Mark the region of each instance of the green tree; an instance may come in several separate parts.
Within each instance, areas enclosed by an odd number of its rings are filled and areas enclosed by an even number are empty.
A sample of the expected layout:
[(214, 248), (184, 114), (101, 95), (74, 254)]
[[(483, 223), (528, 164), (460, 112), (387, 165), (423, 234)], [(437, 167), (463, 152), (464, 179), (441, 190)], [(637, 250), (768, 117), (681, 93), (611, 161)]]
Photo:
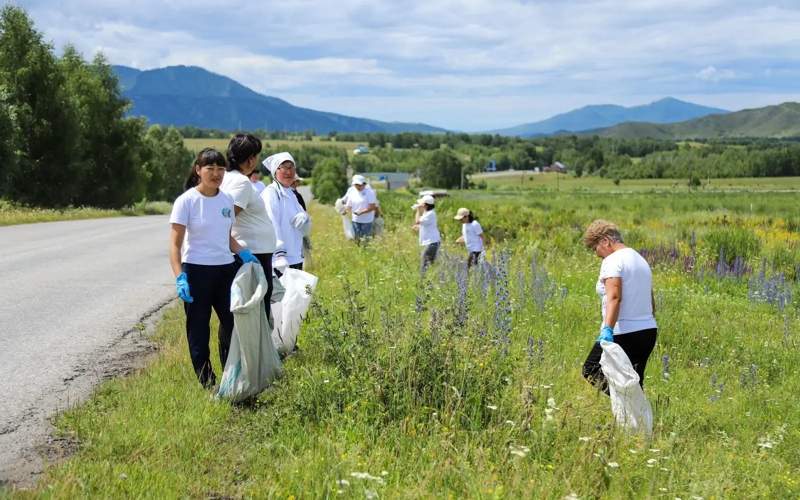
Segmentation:
[(143, 169), (145, 181), (145, 196), (150, 200), (173, 201), (183, 190), (183, 183), (193, 161), (193, 154), (184, 146), (183, 137), (175, 127), (165, 129), (158, 125), (154, 125), (148, 128), (144, 136)]
[(348, 183), (344, 166), (341, 162), (334, 158), (326, 158), (318, 163), (315, 167), (312, 173), (312, 192), (316, 200), (321, 203), (330, 204), (343, 195), (348, 186)]
[(15, 142), (20, 151), (19, 163), (6, 180), (6, 193), (10, 198), (26, 203), (47, 206), (62, 206), (74, 203), (81, 183), (86, 181), (75, 164), (78, 129), (73, 107), (66, 90), (64, 75), (55, 57), (51, 46), (43, 42), (41, 34), (36, 31), (24, 10), (14, 6), (5, 6), (0, 13), (0, 84), (7, 93), (7, 104), (13, 107), (18, 131)]
[(420, 168), (420, 177), (423, 184), (433, 187), (446, 188), (456, 188), (460, 186), (463, 166), (462, 162), (453, 152), (448, 149), (441, 149), (434, 152), (428, 161)]
[(68, 46), (59, 63), (66, 77), (65, 83), (77, 120), (79, 131), (77, 152), (73, 166), (84, 175), (76, 198), (83, 204), (102, 207), (119, 207), (133, 203), (144, 195), (144, 173), (140, 167), (143, 145), (144, 125), (141, 120), (124, 117), (129, 102), (121, 96), (117, 77), (102, 55), (97, 55), (91, 64), (87, 64), (74, 48)]
[(8, 94), (4, 87), (0, 87), (0, 157), (3, 163), (0, 169), (0, 197), (5, 196), (9, 189), (10, 179), (15, 175), (18, 165), (18, 150), (16, 143), (19, 136), (19, 132), (15, 118), (15, 110), (12, 104), (8, 103)]

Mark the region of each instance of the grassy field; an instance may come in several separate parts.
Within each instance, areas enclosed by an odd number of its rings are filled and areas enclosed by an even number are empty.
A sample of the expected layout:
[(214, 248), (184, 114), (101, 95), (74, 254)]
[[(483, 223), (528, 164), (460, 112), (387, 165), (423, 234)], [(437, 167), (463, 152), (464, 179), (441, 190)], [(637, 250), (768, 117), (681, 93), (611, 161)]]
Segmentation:
[(59, 221), (110, 217), (163, 214), (168, 214), (171, 209), (171, 203), (163, 202), (154, 202), (138, 203), (130, 207), (118, 210), (83, 207), (60, 209), (47, 209), (23, 206), (5, 201), (0, 199), (0, 226), (30, 223)]
[[(344, 149), (351, 155), (354, 148), (363, 143), (353, 142), (329, 141), (324, 141), (319, 137), (315, 137), (311, 140), (278, 140), (266, 139), (264, 142), (266, 148), (282, 148), (291, 152), (293, 148), (308, 146), (319, 146), (338, 147)], [(186, 138), (184, 141), (185, 146), (190, 150), (195, 153), (206, 147), (212, 147), (220, 151), (226, 151), (229, 139), (216, 139)]]
[(622, 192), (663, 191), (674, 193), (728, 191), (783, 191), (800, 192), (800, 177), (703, 179), (701, 187), (689, 189), (687, 179), (632, 179), (621, 180), (616, 185), (612, 179), (597, 177), (589, 177), (577, 178), (571, 175), (554, 173), (536, 174), (529, 172), (500, 172), (489, 174), (474, 174), (469, 179), (474, 183), (485, 182), (488, 188), (496, 190), (513, 190), (522, 191), (546, 189), (550, 190), (579, 191), (592, 192), (597, 191)]
[[(795, 193), (610, 193), (616, 188), (589, 181), (582, 191), (478, 191), (455, 193), (437, 206), (444, 243), (440, 259), (423, 280), (418, 277), (419, 248), (410, 229), (412, 194), (381, 194), (388, 232), (368, 247), (357, 247), (341, 239), (341, 221), (331, 208), (314, 205), (314, 259), (310, 270), (321, 278), (316, 298), (300, 339), (302, 351), (285, 362), (286, 376), (250, 406), (236, 407), (210, 399), (194, 378), (187, 350), (181, 308), (170, 309), (154, 337), (162, 352), (152, 366), (137, 375), (105, 384), (90, 402), (61, 416), (57, 423), (60, 434), (78, 445), (74, 457), (49, 469), (34, 492), (6, 492), (19, 497), (99, 497), (462, 498), (720, 498), (796, 498), (800, 493), (800, 416), (796, 401), (800, 372), (797, 265), (800, 261), (800, 210)], [(581, 379), (580, 367), (597, 334), (600, 318), (594, 287), (600, 260), (579, 245), (583, 228), (597, 216), (619, 222), (629, 244), (653, 261), (659, 339), (647, 369), (645, 388), (656, 415), (652, 439), (628, 435), (615, 428), (608, 399)], [(461, 228), (451, 217), (462, 204), (477, 211), (489, 241), (487, 263), (467, 276), (463, 270), (463, 250), (453, 243)]]

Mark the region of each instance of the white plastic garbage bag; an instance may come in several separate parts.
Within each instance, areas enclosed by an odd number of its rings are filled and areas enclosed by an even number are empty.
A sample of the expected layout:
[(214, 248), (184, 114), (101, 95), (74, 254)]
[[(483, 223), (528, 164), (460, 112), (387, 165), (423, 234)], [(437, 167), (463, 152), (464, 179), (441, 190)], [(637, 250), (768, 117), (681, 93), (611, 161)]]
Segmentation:
[(611, 342), (601, 341), (602, 352), (600, 362), (601, 368), (606, 378), (610, 394), (612, 412), (615, 417), (617, 424), (628, 430), (635, 432), (642, 432), (649, 436), (652, 432), (653, 420), (652, 408), (639, 384), (639, 376), (633, 367), (628, 357), (618, 344)]
[(384, 231), (385, 224), (383, 216), (379, 216), (374, 219), (373, 226), (373, 235), (377, 237), (381, 235)]
[(343, 227), (343, 232), (346, 239), (350, 240), (354, 239), (354, 233), (351, 218), (347, 214), (347, 209), (346, 205), (345, 198), (340, 198), (336, 200), (334, 207), (336, 211), (341, 215)]
[(217, 396), (236, 402), (255, 396), (265, 389), (282, 374), (282, 364), (273, 342), (263, 303), (268, 286), (262, 266), (247, 262), (240, 268), (235, 277), (231, 289), (231, 311), (234, 316), (234, 325), (229, 352)]
[(305, 317), (312, 298), (312, 294), (319, 278), (311, 274), (297, 269), (287, 268), (279, 280), (284, 290), (281, 300), (271, 305), (274, 327), (272, 334), (272, 340), (279, 353), (286, 355), (294, 350), (302, 321)]

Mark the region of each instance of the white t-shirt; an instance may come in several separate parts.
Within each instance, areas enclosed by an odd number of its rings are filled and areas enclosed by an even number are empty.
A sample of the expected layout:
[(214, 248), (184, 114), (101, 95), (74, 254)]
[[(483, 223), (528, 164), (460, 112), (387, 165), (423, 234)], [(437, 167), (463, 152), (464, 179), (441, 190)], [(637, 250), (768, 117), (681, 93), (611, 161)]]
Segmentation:
[(462, 224), (462, 234), (466, 248), (470, 252), (483, 252), (483, 242), (480, 236), (483, 232), (482, 228), (478, 221), (476, 220), (468, 223)]
[(419, 244), (422, 246), (426, 246), (440, 241), (440, 235), (437, 224), (437, 218), (435, 210), (428, 210), (422, 214), (419, 220)]
[(596, 290), (602, 299), (602, 314), (604, 321), (606, 316), (606, 298), (604, 280), (608, 278), (621, 278), (622, 286), (620, 308), (617, 323), (614, 327), (614, 334), (624, 334), (648, 329), (657, 328), (652, 309), (651, 295), (652, 291), (652, 274), (649, 264), (639, 253), (630, 248), (624, 248), (614, 252), (610, 255), (603, 259)]
[(201, 265), (223, 265), (232, 263), (234, 259), (230, 247), (230, 236), (234, 213), (234, 207), (232, 198), (221, 190), (213, 197), (204, 196), (195, 187), (183, 193), (174, 202), (169, 222), (185, 226), (186, 230), (182, 247), (182, 262)]
[(346, 206), (352, 210), (352, 221), (360, 223), (370, 223), (374, 221), (375, 216), (375, 212), (371, 211), (360, 215), (356, 215), (357, 212), (368, 208), (370, 204), (377, 204), (377, 198), (373, 189), (367, 185), (362, 191), (358, 191), (355, 187), (351, 187), (346, 194)]
[(267, 212), (265, 203), (256, 191), (254, 185), (247, 177), (237, 170), (233, 170), (225, 173), (220, 189), (232, 197), (234, 204), (242, 209), (235, 217), (231, 233), (238, 243), (242, 246), (249, 249), (255, 254), (273, 253), (276, 246), (275, 230)]

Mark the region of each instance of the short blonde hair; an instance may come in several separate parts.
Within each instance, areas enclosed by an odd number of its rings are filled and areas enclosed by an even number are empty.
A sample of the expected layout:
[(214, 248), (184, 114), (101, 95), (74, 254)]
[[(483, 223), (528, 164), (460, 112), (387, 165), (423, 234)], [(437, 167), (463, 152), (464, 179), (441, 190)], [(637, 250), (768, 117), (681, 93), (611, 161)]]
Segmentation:
[(583, 239), (584, 244), (589, 248), (594, 248), (598, 243), (604, 239), (609, 239), (612, 241), (621, 243), (623, 241), (622, 236), (617, 225), (608, 221), (600, 219), (597, 219), (588, 226), (584, 234)]

